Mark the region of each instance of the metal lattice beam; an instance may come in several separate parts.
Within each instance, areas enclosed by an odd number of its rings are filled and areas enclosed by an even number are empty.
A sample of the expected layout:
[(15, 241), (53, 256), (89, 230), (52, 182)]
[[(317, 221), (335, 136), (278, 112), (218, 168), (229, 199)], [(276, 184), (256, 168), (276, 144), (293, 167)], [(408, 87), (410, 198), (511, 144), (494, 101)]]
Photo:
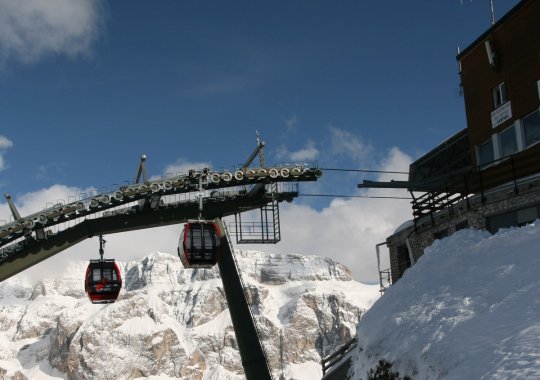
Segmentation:
[(201, 184), (204, 191), (210, 191), (236, 187), (260, 189), (263, 185), (280, 182), (314, 181), (323, 174), (318, 168), (308, 168), (300, 166), (282, 166), (266, 168), (245, 168), (234, 171), (213, 172), (208, 169), (197, 171), (192, 170), (187, 174), (141, 184), (135, 184), (128, 186), (122, 186), (113, 192), (99, 194), (85, 199), (65, 204), (59, 204), (34, 214), (18, 218), (13, 222), (0, 227), (0, 248), (28, 234), (36, 235), (38, 230), (46, 228), (110, 209), (140, 201), (143, 208), (149, 207), (154, 208), (158, 207), (161, 198), (171, 195), (185, 194), (199, 191)]
[[(0, 282), (58, 253), (79, 243), (85, 239), (100, 235), (105, 235), (182, 223), (197, 217), (199, 211), (198, 203), (194, 202), (174, 204), (163, 208), (141, 210), (135, 206), (129, 211), (93, 219), (87, 219), (72, 227), (44, 239), (30, 238), (24, 239), (9, 247), (2, 250), (0, 260)], [(270, 202), (268, 195), (264, 193), (257, 196), (240, 196), (218, 199), (209, 199), (204, 202), (205, 217), (212, 219), (233, 215), (240, 210), (251, 210), (260, 208)], [(291, 200), (299, 194), (283, 192), (276, 195), (278, 201)]]

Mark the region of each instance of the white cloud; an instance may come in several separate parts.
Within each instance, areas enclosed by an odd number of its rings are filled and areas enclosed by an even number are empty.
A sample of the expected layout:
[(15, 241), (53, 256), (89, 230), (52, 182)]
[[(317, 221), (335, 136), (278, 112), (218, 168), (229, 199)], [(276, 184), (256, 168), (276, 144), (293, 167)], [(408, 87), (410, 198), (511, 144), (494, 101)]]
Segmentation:
[(374, 154), (374, 148), (371, 143), (365, 141), (360, 137), (350, 132), (331, 126), (330, 125), (331, 141), (330, 146), (333, 154), (344, 156), (356, 161), (360, 164), (371, 163), (371, 158)]
[(9, 140), (9, 139), (2, 135), (0, 135), (0, 171), (2, 171), (6, 168), (4, 157), (5, 151), (13, 146), (13, 142)]
[(2, 150), (10, 148), (13, 146), (13, 142), (8, 139), (7, 137), (0, 135), (0, 150)]
[[(375, 244), (384, 242), (404, 221), (412, 218), (410, 202), (406, 200), (358, 198), (339, 198), (332, 201), (329, 206), (319, 211), (308, 205), (288, 204), (282, 202), (280, 212), (282, 241), (275, 246), (265, 246), (259, 245), (239, 246), (235, 248), (262, 250), (279, 253), (294, 253), (329, 257), (351, 268), (355, 280), (374, 283), (378, 283), (378, 273)], [(381, 170), (393, 171), (397, 169), (406, 171), (412, 159), (397, 148), (392, 148), (377, 167)], [(386, 196), (409, 197), (405, 190), (387, 189), (372, 189), (357, 193), (372, 196)], [(384, 260), (383, 269), (389, 268), (387, 254), (381, 254)], [(386, 181), (386, 175), (381, 175), (376, 180)]]
[[(191, 170), (201, 170), (205, 168), (212, 168), (212, 164), (208, 162), (190, 162), (183, 159), (179, 159), (174, 163), (166, 166), (163, 172), (163, 176), (167, 177), (180, 175), (181, 174), (187, 174)], [(158, 177), (153, 177), (150, 179), (158, 179)]]
[[(410, 164), (412, 160), (411, 157), (404, 153), (399, 149), (393, 146), (389, 151), (387, 156), (382, 160), (378, 166), (380, 171), (395, 172), (401, 172), (408, 173)], [(401, 180), (407, 180), (408, 176), (403, 174), (387, 173), (381, 173), (377, 180), (380, 181), (389, 181), (393, 179), (399, 178)]]
[(295, 128), (297, 126), (298, 122), (298, 118), (296, 114), (293, 114), (290, 118), (286, 119), (285, 120), (286, 131), (289, 132)]
[(312, 140), (308, 140), (304, 147), (298, 150), (290, 152), (283, 144), (274, 152), (278, 160), (282, 160), (293, 163), (298, 163), (311, 162), (317, 159), (320, 155), (320, 151), (316, 148), (316, 144)]
[(87, 0), (74, 1), (70, 0), (26, 0), (22, 1), (0, 0), (0, 61), (4, 62), (11, 59), (27, 63), (34, 62), (50, 54), (62, 54), (72, 57), (87, 53), (92, 42), (98, 37), (102, 24), (102, 18), (103, 11), (101, 1)]
[(70, 165), (65, 162), (51, 162), (47, 163), (37, 166), (37, 173), (35, 177), (38, 180), (42, 180), (57, 177), (55, 178), (61, 177), (65, 177), (65, 169)]
[(311, 140), (306, 143), (305, 147), (297, 151), (290, 153), (290, 157), (293, 162), (299, 162), (312, 161), (316, 159), (319, 155), (319, 150), (315, 147), (315, 143)]
[[(160, 251), (175, 254), (177, 245), (177, 240), (181, 229), (180, 225), (174, 225), (143, 230), (114, 234), (105, 236), (107, 243), (105, 249), (105, 257), (125, 261), (140, 259), (152, 252)], [(62, 185), (55, 185), (48, 188), (43, 189), (14, 198), (15, 203), (21, 216), (26, 216), (38, 212), (59, 202), (69, 202), (80, 198), (81, 194), (88, 196), (92, 190), (75, 188)], [(69, 260), (82, 261), (99, 258), (97, 237), (86, 240), (21, 273), (34, 281), (47, 276), (55, 275), (65, 268)], [(0, 220), (7, 222), (11, 220), (11, 212), (7, 203), (3, 201), (0, 205)]]

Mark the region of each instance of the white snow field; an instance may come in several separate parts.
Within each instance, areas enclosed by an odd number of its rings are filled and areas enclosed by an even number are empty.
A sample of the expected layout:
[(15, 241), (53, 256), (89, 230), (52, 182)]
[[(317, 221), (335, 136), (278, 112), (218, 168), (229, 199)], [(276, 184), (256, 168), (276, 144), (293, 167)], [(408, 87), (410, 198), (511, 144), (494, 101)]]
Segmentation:
[(389, 371), (403, 378), (407, 376), (413, 379), (540, 379), (540, 219), (534, 223), (520, 228), (504, 229), (493, 235), (485, 231), (463, 230), (434, 243), (417, 263), (376, 302), (360, 321), (357, 331), (359, 344), (353, 356), (350, 374), (352, 379), (366, 379), (369, 371), (377, 367), (380, 359), (392, 364)]

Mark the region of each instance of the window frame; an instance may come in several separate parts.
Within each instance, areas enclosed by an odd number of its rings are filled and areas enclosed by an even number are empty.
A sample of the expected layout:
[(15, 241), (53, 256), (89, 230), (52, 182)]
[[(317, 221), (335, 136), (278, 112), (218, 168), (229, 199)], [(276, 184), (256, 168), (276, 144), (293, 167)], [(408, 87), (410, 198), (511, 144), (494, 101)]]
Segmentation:
[(506, 86), (505, 82), (501, 82), (499, 85), (495, 86), (492, 90), (492, 96), (493, 108), (496, 109), (508, 102), (508, 99)]
[[(498, 133), (499, 153), (499, 158), (502, 158), (510, 156), (520, 151), (520, 142), (518, 138), (518, 136), (517, 129), (515, 124), (513, 124)], [(512, 135), (513, 135), (515, 146), (515, 150), (509, 153), (505, 154), (504, 149), (503, 139), (503, 135), (506, 135), (512, 132), (513, 131)]]
[[(495, 148), (493, 138), (494, 137), (490, 137), (489, 139), (484, 142), (477, 145), (476, 148), (476, 158), (477, 166), (481, 169), (483, 169), (491, 165), (495, 160), (495, 153), (496, 155)], [(491, 159), (485, 162), (481, 162), (480, 157), (481, 159), (481, 148), (489, 144), (491, 147)]]
[(520, 124), (521, 136), (524, 150), (525, 149), (527, 149), (531, 147), (540, 143), (540, 138), (529, 145), (527, 141), (526, 129), (525, 120), (530, 116), (534, 115), (535, 113), (538, 114), (539, 119), (540, 117), (540, 108), (537, 109), (531, 112), (522, 118), (521, 117)]

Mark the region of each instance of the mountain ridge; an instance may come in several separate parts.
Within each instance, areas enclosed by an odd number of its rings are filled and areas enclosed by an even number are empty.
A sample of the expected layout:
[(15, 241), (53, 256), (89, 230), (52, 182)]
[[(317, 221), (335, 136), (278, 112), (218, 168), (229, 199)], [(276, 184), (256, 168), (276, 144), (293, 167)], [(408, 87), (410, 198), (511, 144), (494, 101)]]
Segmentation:
[[(40, 379), (130, 379), (151, 377), (193, 379), (242, 379), (243, 371), (218, 269), (184, 269), (177, 256), (156, 251), (139, 261), (119, 263), (124, 280), (124, 287), (117, 302), (106, 306), (91, 304), (84, 293), (83, 280), (87, 262), (71, 263), (62, 276), (41, 281), (33, 286), (15, 277), (0, 284), (0, 340), (4, 343), (0, 352), (0, 365), (7, 378), (17, 376)], [(282, 335), (286, 378), (305, 379), (323, 376), (319, 361), (354, 335), (357, 321), (378, 296), (378, 286), (361, 284), (353, 281), (349, 269), (332, 260), (313, 256), (271, 254), (255, 251), (236, 251), (235, 255), (246, 288), (246, 292), (274, 374), (278, 376), (280, 351), (278, 336)]]

